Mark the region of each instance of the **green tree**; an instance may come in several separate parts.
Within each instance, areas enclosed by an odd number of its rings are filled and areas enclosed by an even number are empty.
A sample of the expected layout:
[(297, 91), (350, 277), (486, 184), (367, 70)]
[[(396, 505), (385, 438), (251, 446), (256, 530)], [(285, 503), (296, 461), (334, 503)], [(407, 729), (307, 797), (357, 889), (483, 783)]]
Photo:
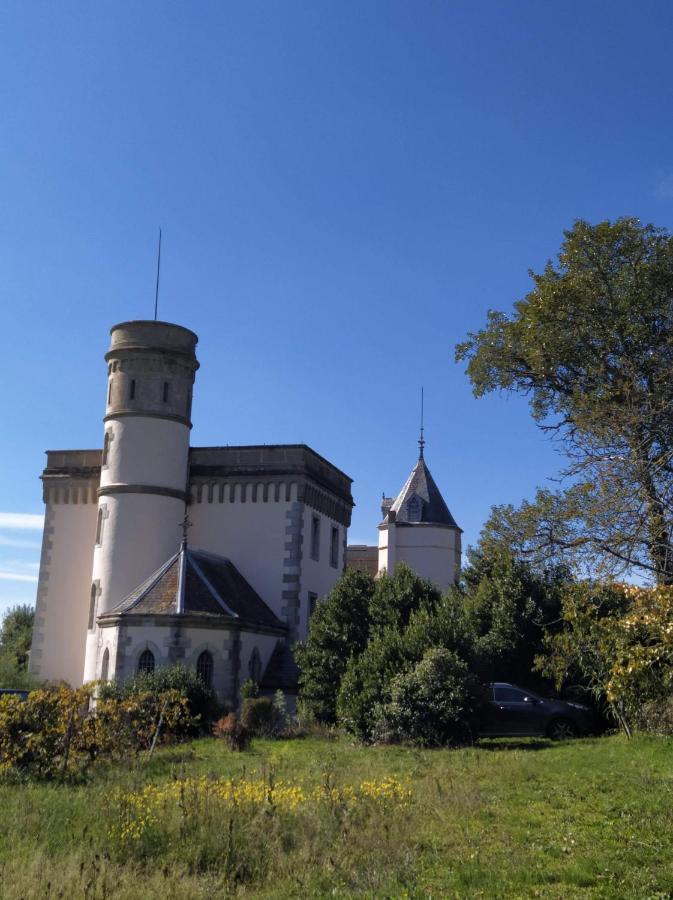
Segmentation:
[(472, 739), (473, 733), (471, 725), (475, 711), (483, 697), (483, 692), (478, 681), (469, 671), (467, 664), (456, 653), (444, 648), (431, 648), (425, 652), (422, 659), (413, 668), (394, 677), (389, 688), (390, 700), (375, 711), (375, 736), (387, 742), (410, 741), (426, 746), (439, 746), (464, 743)]
[(503, 547), (480, 546), (468, 554), (470, 563), (463, 572), (466, 587), (464, 606), (468, 631), (473, 634), (475, 664), (484, 680), (501, 680), (519, 682), (530, 687), (539, 680), (539, 675), (533, 675), (535, 658), (542, 650), (545, 636), (559, 629), (561, 612), (561, 594), (569, 579), (568, 572), (560, 567), (538, 572)]
[(348, 567), (325, 600), (318, 604), (311, 618), (306, 640), (294, 646), (294, 655), (300, 670), (299, 682), (301, 702), (305, 710), (319, 721), (330, 724), (336, 722), (336, 701), (342, 676), (350, 657), (359, 655), (366, 645), (369, 636), (370, 616), (369, 608), (375, 590), (374, 579), (367, 574)]
[(341, 682), (337, 703), (338, 723), (362, 740), (368, 741), (377, 736), (377, 711), (390, 702), (392, 685), (396, 677), (409, 671), (420, 662), (428, 651), (437, 647), (449, 649), (471, 664), (474, 664), (473, 639), (464, 612), (462, 595), (455, 587), (437, 601), (435, 589), (424, 599), (420, 596), (418, 609), (410, 613), (409, 621), (405, 629), (389, 625), (383, 629), (372, 629), (372, 636), (361, 654), (349, 660)]
[(542, 273), (531, 273), (534, 289), (516, 304), (513, 315), (490, 311), (485, 329), (472, 334), (456, 348), (456, 359), (468, 361), (467, 371), (477, 397), (498, 389), (521, 394), (529, 398), (532, 414), (540, 427), (556, 436), (567, 455), (568, 490), (540, 492), (535, 501), (517, 510), (505, 507), (495, 511), (490, 536), (510, 541), (530, 558), (571, 558), (578, 565), (593, 565), (612, 573), (636, 568), (651, 574), (659, 583), (673, 583), (673, 300), (673, 236), (630, 217), (594, 225), (579, 220), (566, 232), (556, 264), (549, 262)]
[(0, 687), (9, 688), (26, 689), (32, 687), (32, 680), (27, 673), (29, 653), (31, 645), (34, 616), (34, 609), (27, 605), (20, 605), (9, 609), (3, 618), (0, 628)]

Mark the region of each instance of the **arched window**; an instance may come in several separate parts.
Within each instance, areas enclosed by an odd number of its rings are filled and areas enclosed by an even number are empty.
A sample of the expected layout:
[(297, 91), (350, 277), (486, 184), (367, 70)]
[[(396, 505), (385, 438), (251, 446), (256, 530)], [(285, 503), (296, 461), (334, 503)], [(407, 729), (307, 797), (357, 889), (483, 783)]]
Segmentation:
[(88, 629), (91, 630), (94, 628), (95, 622), (95, 617), (97, 594), (97, 585), (94, 583), (91, 588), (90, 597), (90, 602), (88, 624)]
[(198, 676), (206, 687), (210, 688), (212, 684), (213, 668), (213, 659), (212, 655), (209, 651), (205, 650), (198, 657), (196, 665), (196, 671)]
[(101, 668), (101, 673), (100, 677), (102, 681), (108, 681), (109, 659), (109, 649), (106, 647), (103, 657)]
[(153, 673), (155, 669), (155, 660), (154, 655), (151, 650), (147, 649), (140, 655), (138, 662), (137, 671), (140, 673), (144, 672), (147, 673)]
[(261, 679), (261, 661), (259, 652), (257, 647), (254, 647), (250, 657), (249, 666), (249, 676), (252, 681), (258, 684)]

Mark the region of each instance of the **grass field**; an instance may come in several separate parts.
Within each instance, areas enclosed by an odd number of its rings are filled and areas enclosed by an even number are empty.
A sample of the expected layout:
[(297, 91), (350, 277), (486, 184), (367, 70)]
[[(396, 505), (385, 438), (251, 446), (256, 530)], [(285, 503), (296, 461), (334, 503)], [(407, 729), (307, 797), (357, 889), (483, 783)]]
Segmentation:
[[(212, 738), (161, 750), (148, 765), (135, 761), (98, 770), (87, 784), (72, 786), (13, 784), (0, 786), (0, 895), (2, 899), (44, 897), (85, 898), (209, 898), (231, 894), (266, 897), (588, 897), (673, 898), (673, 741), (659, 738), (613, 736), (558, 744), (541, 741), (491, 741), (460, 751), (357, 747), (345, 740), (256, 741), (249, 753), (231, 754)], [(198, 777), (234, 779), (234, 784), (275, 785), (265, 801), (249, 807), (209, 799)], [(150, 783), (171, 797), (154, 820), (134, 798)], [(377, 786), (387, 779), (397, 779), (404, 791), (392, 798)], [(131, 815), (140, 836), (121, 838), (119, 829)]]

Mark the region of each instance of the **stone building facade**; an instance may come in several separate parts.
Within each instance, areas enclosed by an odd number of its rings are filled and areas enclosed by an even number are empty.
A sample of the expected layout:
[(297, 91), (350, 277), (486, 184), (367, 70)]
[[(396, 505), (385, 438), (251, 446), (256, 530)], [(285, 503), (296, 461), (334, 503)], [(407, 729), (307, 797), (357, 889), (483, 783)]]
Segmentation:
[(310, 614), (318, 598), (327, 594), (343, 570), (352, 506), (351, 479), (305, 444), (190, 448), (192, 392), (198, 364), (195, 353), (197, 336), (187, 329), (164, 322), (136, 321), (113, 326), (108, 354), (103, 450), (48, 451), (43, 474), (45, 521), (31, 662), (32, 674), (43, 679), (62, 679), (74, 685), (98, 678), (123, 679), (136, 671), (180, 661), (199, 670), (223, 698), (235, 704), (242, 681), (251, 676), (269, 688), (294, 689), (297, 674), (288, 648), (306, 634)]

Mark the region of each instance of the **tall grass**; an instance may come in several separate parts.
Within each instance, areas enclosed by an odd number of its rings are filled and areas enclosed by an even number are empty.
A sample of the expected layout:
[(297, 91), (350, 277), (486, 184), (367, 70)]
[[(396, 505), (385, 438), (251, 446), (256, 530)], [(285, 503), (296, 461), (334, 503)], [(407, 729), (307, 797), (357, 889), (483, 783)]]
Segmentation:
[[(36, 897), (193, 898), (232, 895), (271, 897), (476, 897), (668, 897), (673, 891), (673, 741), (639, 736), (630, 743), (617, 736), (555, 745), (540, 741), (496, 741), (458, 751), (357, 747), (343, 740), (256, 741), (249, 753), (233, 754), (211, 738), (160, 751), (149, 764), (114, 765), (98, 771), (88, 785), (59, 786), (16, 783), (0, 785), (0, 896), (5, 900)], [(125, 805), (145, 795), (152, 820), (138, 838), (121, 839)]]

